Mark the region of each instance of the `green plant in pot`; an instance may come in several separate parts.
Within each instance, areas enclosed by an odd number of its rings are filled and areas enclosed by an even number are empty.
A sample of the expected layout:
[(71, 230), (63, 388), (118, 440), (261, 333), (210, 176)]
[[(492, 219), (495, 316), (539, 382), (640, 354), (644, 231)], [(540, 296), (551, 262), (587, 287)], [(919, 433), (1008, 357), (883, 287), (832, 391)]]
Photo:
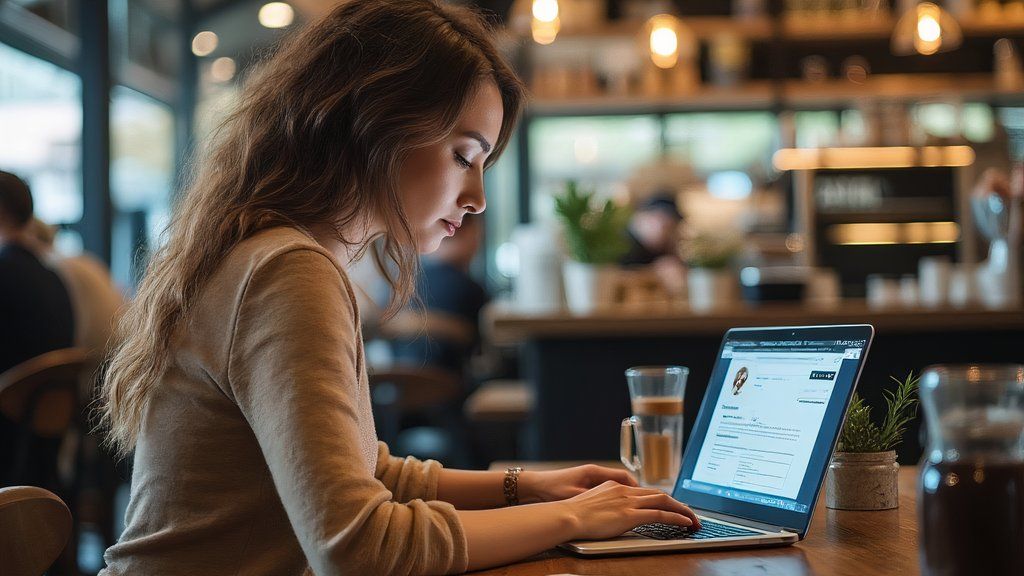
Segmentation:
[(587, 313), (609, 302), (618, 260), (630, 249), (625, 233), (630, 215), (630, 209), (616, 205), (611, 199), (595, 207), (593, 192), (582, 191), (576, 182), (569, 181), (563, 194), (555, 198), (555, 212), (562, 224), (565, 242), (570, 259), (563, 267), (567, 303), (571, 311), (578, 313)]
[(687, 277), (689, 304), (693, 311), (702, 312), (727, 306), (737, 298), (738, 285), (735, 276), (729, 266), (739, 252), (741, 244), (738, 238), (702, 232), (681, 242), (679, 248), (680, 256), (689, 269)]
[(880, 424), (872, 418), (871, 409), (856, 393), (851, 402), (835, 453), (830, 464), (826, 480), (826, 503), (829, 508), (853, 510), (883, 510), (898, 507), (898, 467), (895, 449), (902, 440), (908, 425), (916, 416), (918, 401), (916, 395), (919, 379), (912, 371), (904, 380), (891, 377), (896, 386), (891, 390), (882, 390), (887, 409)]

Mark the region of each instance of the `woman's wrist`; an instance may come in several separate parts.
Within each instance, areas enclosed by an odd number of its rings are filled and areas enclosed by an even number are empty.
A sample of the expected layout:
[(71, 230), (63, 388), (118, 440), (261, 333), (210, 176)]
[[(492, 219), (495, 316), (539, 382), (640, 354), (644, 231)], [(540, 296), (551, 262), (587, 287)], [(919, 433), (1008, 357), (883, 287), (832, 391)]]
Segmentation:
[(581, 522), (574, 508), (567, 500), (549, 502), (541, 505), (548, 507), (552, 510), (552, 514), (556, 517), (559, 525), (559, 531), (563, 534), (566, 541), (576, 539), (580, 533)]
[(536, 471), (522, 470), (518, 476), (518, 499), (520, 504), (528, 504), (546, 502), (541, 489), (542, 477), (541, 473)]

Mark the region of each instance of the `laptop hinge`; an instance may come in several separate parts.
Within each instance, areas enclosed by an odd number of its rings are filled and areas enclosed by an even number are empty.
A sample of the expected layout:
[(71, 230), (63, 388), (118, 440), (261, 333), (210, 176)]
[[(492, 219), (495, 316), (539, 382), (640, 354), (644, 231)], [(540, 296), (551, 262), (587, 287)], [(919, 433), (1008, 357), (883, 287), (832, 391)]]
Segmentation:
[(753, 527), (768, 532), (785, 532), (794, 533), (799, 535), (799, 532), (793, 529), (761, 522), (747, 518), (699, 508), (692, 508), (698, 515), (705, 516), (716, 519)]

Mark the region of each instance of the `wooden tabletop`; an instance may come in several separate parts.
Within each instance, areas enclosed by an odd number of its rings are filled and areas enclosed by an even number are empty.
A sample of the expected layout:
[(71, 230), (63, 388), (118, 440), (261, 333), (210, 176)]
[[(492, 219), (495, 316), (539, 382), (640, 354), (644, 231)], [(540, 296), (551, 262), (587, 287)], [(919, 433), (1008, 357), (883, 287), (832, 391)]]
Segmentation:
[(862, 300), (849, 300), (830, 308), (778, 303), (752, 307), (739, 304), (731, 308), (704, 313), (695, 313), (686, 308), (666, 304), (646, 307), (618, 307), (577, 316), (568, 312), (544, 313), (527, 313), (518, 311), (507, 302), (492, 302), (483, 312), (483, 330), (492, 341), (505, 345), (535, 338), (592, 338), (632, 336), (719, 335), (734, 327), (853, 324), (869, 323), (886, 332), (913, 332), (938, 329), (945, 331), (1010, 330), (1024, 329), (1024, 309), (990, 310), (979, 308), (958, 309), (898, 308), (880, 310), (871, 308)]
[[(825, 507), (823, 492), (818, 503), (806, 539), (792, 546), (746, 550), (639, 555), (596, 559), (584, 559), (556, 549), (518, 563), (476, 574), (512, 576), (536, 576), (558, 574), (644, 576), (656, 575), (715, 576), (737, 575), (782, 576), (845, 576), (918, 574), (917, 524), (915, 499), (917, 476), (917, 467), (902, 467), (899, 473), (899, 508), (887, 511), (861, 512), (831, 510)], [(519, 463), (528, 469), (557, 468), (565, 464)], [(495, 463), (491, 469), (504, 469), (508, 463)]]

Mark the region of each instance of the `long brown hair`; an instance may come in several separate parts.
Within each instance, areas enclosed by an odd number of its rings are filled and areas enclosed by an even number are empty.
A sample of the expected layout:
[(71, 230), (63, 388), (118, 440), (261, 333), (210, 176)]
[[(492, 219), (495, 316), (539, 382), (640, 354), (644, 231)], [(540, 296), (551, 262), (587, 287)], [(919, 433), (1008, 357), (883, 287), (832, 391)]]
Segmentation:
[(122, 456), (134, 447), (146, 403), (165, 365), (172, 333), (185, 320), (205, 280), (238, 242), (272, 226), (329, 227), (340, 242), (365, 251), (368, 239), (346, 237), (342, 231), (360, 227), (376, 216), (387, 230), (373, 254), (396, 295), (388, 313), (400, 309), (412, 294), (418, 259), (413, 234), (399, 203), (397, 184), (400, 169), (410, 150), (443, 141), (450, 135), (468, 98), (481, 81), (494, 80), (502, 96), (504, 113), (500, 135), (488, 162), (492, 164), (507, 144), (521, 111), (524, 91), (519, 80), (497, 52), (488, 26), (476, 12), (430, 0), (349, 0), (290, 39), (247, 80), (238, 105), (215, 134), (169, 225), (167, 243), (154, 254), (134, 301), (119, 326), (119, 343), (105, 371), (102, 394), (101, 425), (109, 428), (109, 441)]

